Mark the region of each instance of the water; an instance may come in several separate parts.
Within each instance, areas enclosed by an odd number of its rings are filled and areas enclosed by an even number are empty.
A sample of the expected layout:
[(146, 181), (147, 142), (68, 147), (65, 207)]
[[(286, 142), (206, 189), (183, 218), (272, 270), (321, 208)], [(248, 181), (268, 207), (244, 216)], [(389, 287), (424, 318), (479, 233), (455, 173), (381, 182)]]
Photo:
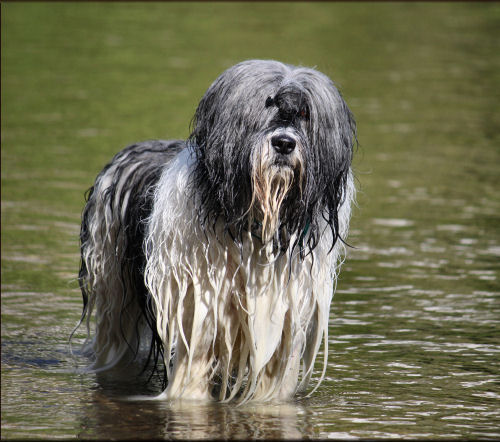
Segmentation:
[[(498, 4), (245, 4), (8, 4), (2, 4), (2, 438), (446, 438), (500, 438), (499, 235), (499, 42), (500, 8)], [(360, 144), (354, 161), (359, 190), (349, 242), (353, 245), (340, 278), (331, 311), (329, 364), (325, 381), (311, 399), (298, 399), (287, 404), (234, 406), (219, 405), (171, 406), (164, 403), (123, 401), (127, 393), (148, 392), (140, 382), (126, 383), (74, 372), (86, 360), (70, 357), (67, 339), (80, 314), (81, 303), (77, 285), (79, 219), (84, 192), (102, 166), (120, 148), (136, 140), (187, 136), (190, 117), (203, 91), (223, 69), (240, 60), (253, 57), (272, 58), (317, 67), (336, 79), (357, 119)]]

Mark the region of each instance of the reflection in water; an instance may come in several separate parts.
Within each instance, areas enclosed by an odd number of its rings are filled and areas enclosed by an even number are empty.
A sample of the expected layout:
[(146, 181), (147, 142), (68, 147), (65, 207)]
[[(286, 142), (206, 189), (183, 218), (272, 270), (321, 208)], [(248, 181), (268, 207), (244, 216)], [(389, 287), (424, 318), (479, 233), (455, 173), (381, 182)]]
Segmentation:
[(100, 391), (95, 391), (90, 406), (86, 407), (86, 414), (82, 418), (78, 438), (120, 439), (161, 439), (165, 438), (194, 440), (195, 439), (294, 439), (303, 438), (305, 433), (298, 428), (298, 416), (305, 413), (300, 406), (291, 403), (274, 405), (264, 404), (256, 404), (237, 407), (225, 404), (200, 404), (188, 402), (170, 404), (156, 401), (140, 402), (130, 402), (114, 399)]

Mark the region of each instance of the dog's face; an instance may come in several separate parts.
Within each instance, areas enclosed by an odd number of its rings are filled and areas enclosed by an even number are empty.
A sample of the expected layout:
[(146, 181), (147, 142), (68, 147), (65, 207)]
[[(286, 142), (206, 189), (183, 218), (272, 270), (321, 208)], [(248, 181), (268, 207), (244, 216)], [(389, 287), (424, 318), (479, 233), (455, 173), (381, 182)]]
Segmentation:
[(244, 230), (257, 229), (264, 244), (272, 239), (283, 251), (298, 244), (311, 250), (316, 246), (324, 222), (331, 227), (335, 242), (338, 236), (338, 209), (344, 197), (344, 189), (351, 162), (353, 145), (355, 138), (355, 123), (347, 106), (331, 80), (316, 70), (291, 66), (274, 61), (250, 60), (236, 65), (224, 72), (210, 87), (200, 102), (193, 121), (193, 131), (189, 140), (197, 156), (194, 187), (198, 193), (200, 215), (205, 225), (213, 226), (218, 219), (222, 219), (226, 228), (237, 242)]

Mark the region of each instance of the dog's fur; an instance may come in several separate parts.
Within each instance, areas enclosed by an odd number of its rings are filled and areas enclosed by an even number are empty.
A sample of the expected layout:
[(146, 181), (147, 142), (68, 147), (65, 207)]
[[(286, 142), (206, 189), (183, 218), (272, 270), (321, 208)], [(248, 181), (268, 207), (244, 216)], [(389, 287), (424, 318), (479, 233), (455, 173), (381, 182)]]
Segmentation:
[(354, 190), (351, 162), (356, 135), (354, 118), (330, 78), (317, 71), (273, 61), (251, 60), (230, 67), (208, 88), (194, 116), (192, 133), (187, 141), (152, 141), (135, 144), (118, 153), (98, 176), (88, 195), (81, 227), (81, 268), (79, 276), (84, 300), (83, 319), (92, 331), (87, 346), (95, 356), (91, 369), (97, 371), (126, 366), (144, 346), (163, 359), (167, 383), (161, 399), (212, 399), (227, 401), (286, 399), (307, 386), (320, 345), (324, 343), (323, 379), (327, 363), (329, 309), (343, 254)]

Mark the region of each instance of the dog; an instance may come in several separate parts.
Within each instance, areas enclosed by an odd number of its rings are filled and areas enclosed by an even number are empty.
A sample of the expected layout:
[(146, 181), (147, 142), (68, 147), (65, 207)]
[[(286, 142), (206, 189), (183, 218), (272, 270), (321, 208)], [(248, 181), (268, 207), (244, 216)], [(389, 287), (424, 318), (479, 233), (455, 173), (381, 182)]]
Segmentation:
[(313, 392), (324, 377), (327, 365), (329, 309), (339, 270), (344, 259), (347, 233), (355, 190), (351, 161), (357, 140), (355, 119), (334, 83), (318, 70), (267, 60), (248, 60), (230, 67), (217, 78), (200, 101), (191, 124), (192, 133), (187, 140), (141, 142), (123, 149), (106, 165), (87, 194), (81, 228), (81, 264), (79, 278), (84, 304), (80, 324), (85, 321), (88, 335), (84, 348), (94, 358), (88, 369), (97, 372), (126, 368), (143, 350), (164, 367), (165, 387), (157, 398), (169, 400), (211, 400), (231, 402), (286, 400), (307, 389), (318, 352), (323, 341), (323, 368)]

